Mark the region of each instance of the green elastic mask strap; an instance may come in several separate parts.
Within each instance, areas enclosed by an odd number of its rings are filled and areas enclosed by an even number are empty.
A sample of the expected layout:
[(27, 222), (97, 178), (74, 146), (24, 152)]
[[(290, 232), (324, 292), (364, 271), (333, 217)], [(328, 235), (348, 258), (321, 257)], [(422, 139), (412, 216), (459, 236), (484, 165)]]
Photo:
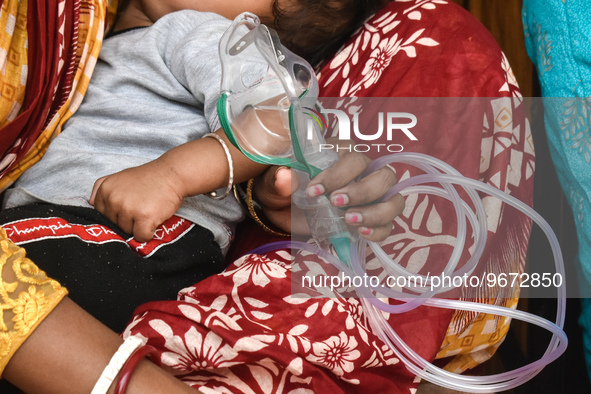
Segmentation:
[[(288, 158), (279, 158), (268, 156), (256, 156), (245, 150), (241, 147), (236, 139), (230, 124), (227, 112), (227, 93), (223, 92), (218, 100), (216, 105), (220, 123), (228, 140), (248, 158), (253, 161), (259, 163), (269, 165), (287, 166), (301, 171), (308, 172), (308, 166), (304, 159), (305, 166), (298, 161), (294, 162)], [(291, 125), (292, 124), (291, 117), (291, 107), (290, 110), (290, 130), (293, 142), (293, 133)]]
[[(322, 171), (320, 169), (308, 163), (305, 157), (298, 137), (297, 126), (295, 120), (295, 106), (296, 105), (292, 104), (289, 109), (289, 120), (291, 137), (294, 154), (298, 164), (299, 164), (303, 167), (301, 170), (309, 174), (311, 180)], [(307, 90), (300, 95), (300, 99), (309, 91)]]

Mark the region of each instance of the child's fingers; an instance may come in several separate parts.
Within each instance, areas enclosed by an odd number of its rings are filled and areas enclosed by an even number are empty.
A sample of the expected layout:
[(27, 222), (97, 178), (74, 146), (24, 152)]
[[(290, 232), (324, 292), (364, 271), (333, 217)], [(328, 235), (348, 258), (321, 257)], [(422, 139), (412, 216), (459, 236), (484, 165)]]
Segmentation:
[(134, 220), (133, 222), (132, 231), (129, 232), (133, 234), (134, 239), (139, 242), (147, 242), (151, 240), (154, 236), (156, 230), (158, 226), (154, 221), (149, 218)]
[(90, 204), (94, 206), (97, 193), (100, 187), (106, 178), (107, 177), (100, 177), (95, 183), (93, 187), (89, 201), (89, 205)]
[(271, 167), (257, 179), (254, 184), (255, 192), (255, 196), (258, 203), (265, 208), (272, 209), (282, 209), (290, 206), (291, 202), (291, 195), (294, 191), (293, 186), (297, 181), (297, 175), (286, 167)]
[(292, 193), (296, 190), (299, 182), (297, 175), (287, 167), (279, 167), (275, 172), (275, 176), (274, 185), (276, 193), (280, 196), (290, 198)]

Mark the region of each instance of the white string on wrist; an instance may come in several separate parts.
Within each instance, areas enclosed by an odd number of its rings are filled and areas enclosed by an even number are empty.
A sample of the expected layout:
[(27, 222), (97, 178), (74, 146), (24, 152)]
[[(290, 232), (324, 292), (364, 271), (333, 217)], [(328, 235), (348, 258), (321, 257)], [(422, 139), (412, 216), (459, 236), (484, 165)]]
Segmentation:
[(124, 341), (110, 360), (108, 365), (106, 366), (90, 394), (105, 394), (107, 392), (123, 366), (135, 350), (142, 346), (143, 342), (139, 337), (131, 336)]
[(223, 139), (218, 135), (214, 133), (208, 133), (204, 137), (208, 137), (216, 139), (222, 147), (225, 153), (228, 162), (229, 170), (229, 177), (228, 184), (225, 191), (222, 195), (218, 196), (216, 191), (211, 192), (207, 194), (209, 197), (218, 200), (220, 200), (224, 198), (229, 195), (232, 190), (234, 182), (234, 166), (232, 157), (229, 149), (227, 145)]

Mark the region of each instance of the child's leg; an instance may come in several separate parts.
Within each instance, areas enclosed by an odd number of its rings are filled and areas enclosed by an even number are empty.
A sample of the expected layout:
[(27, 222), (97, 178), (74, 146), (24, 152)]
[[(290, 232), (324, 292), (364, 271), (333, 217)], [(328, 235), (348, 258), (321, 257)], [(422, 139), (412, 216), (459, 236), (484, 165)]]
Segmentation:
[[(46, 318), (23, 344), (9, 362), (2, 376), (27, 393), (58, 393), (62, 394), (73, 393), (89, 393), (107, 364), (122, 342), (121, 338), (87, 313), (66, 297)], [(147, 360), (143, 360), (138, 366), (131, 379), (127, 393), (193, 393), (198, 392)], [(113, 392), (115, 385), (114, 383), (109, 392)]]
[(26, 249), (27, 255), (41, 269), (68, 289), (70, 299), (115, 332), (121, 332), (137, 306), (148, 301), (175, 299), (179, 291), (223, 270), (225, 266), (224, 257), (210, 230), (175, 217), (157, 233), (158, 238), (145, 245), (135, 242), (132, 237), (122, 232), (98, 212), (89, 208), (35, 204), (6, 210), (0, 212), (0, 224), (6, 231), (10, 239)]

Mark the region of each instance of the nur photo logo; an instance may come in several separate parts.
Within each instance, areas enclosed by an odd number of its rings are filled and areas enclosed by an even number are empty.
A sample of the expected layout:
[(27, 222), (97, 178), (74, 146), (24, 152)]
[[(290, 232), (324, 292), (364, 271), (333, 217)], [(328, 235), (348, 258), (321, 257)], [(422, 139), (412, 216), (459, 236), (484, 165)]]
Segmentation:
[(303, 112), (309, 116), (307, 124), (307, 139), (312, 141), (315, 132), (314, 128), (318, 127), (322, 135), (326, 135), (330, 129), (327, 124), (335, 124), (338, 140), (345, 140), (364, 141), (364, 143), (357, 143), (344, 147), (326, 143), (320, 145), (320, 150), (352, 151), (365, 153), (371, 151), (392, 153), (401, 152), (405, 149), (399, 140), (419, 141), (410, 129), (417, 125), (418, 120), (414, 114), (407, 112), (379, 112), (371, 119), (363, 119), (360, 112), (354, 112), (351, 116), (342, 110), (323, 108), (319, 111), (306, 107), (307, 112)]

